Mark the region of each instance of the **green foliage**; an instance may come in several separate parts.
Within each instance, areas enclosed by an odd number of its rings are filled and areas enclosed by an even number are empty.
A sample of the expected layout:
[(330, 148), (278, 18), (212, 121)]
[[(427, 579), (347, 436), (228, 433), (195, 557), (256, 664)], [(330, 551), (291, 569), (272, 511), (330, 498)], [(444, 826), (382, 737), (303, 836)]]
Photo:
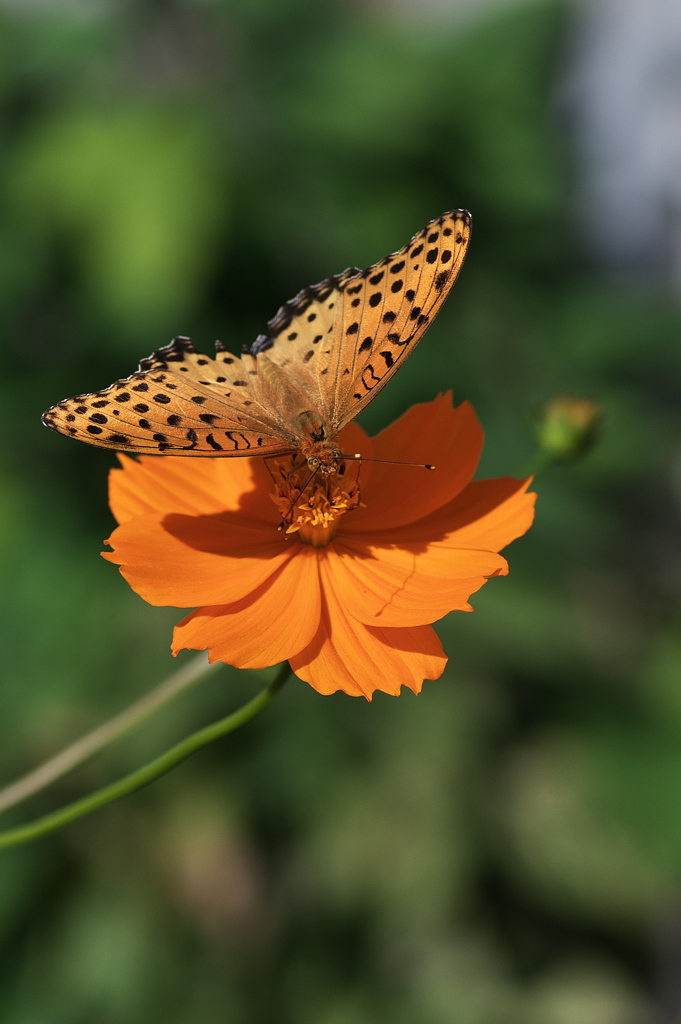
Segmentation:
[[(367, 1024), (384, 1019), (406, 1024), (640, 1024), (659, 998), (650, 978), (663, 969), (681, 875), (681, 642), (676, 621), (679, 599), (679, 313), (663, 296), (619, 290), (592, 271), (572, 209), (570, 141), (558, 130), (553, 107), (567, 34), (563, 9), (551, 2), (505, 7), (463, 30), (415, 31), (386, 12), (303, 0), (147, 4), (0, 12), (0, 314), (3, 320), (0, 407), (6, 441), (0, 457), (1, 776), (8, 780), (144, 692), (172, 669), (167, 647), (178, 612), (141, 603), (98, 552), (112, 525), (104, 492), (113, 457), (52, 435), (38, 423), (42, 409), (66, 395), (102, 388), (176, 333), (209, 350), (216, 336), (239, 350), (300, 287), (345, 267), (378, 259), (445, 208), (468, 206), (476, 223), (470, 257), (451, 298), (419, 351), (365, 414), (370, 431), (446, 387), (473, 403), (487, 432), (481, 475), (520, 473), (533, 453), (532, 418), (555, 395), (584, 394), (604, 407), (603, 438), (584, 463), (540, 476), (537, 527), (509, 550), (511, 575), (490, 581), (474, 599), (475, 614), (450, 616), (438, 626), (451, 659), (447, 674), (419, 695), (365, 702), (321, 697), (294, 680), (259, 722), (151, 788), (37, 845), (0, 855), (0, 1018), (10, 1024), (195, 1024)], [(252, 695), (267, 674), (224, 671), (31, 805), (36, 815), (115, 777)]]
[(152, 104), (135, 101), (119, 105), (99, 105), (85, 110), (71, 109), (38, 125), (19, 150), (8, 187), (21, 230), (35, 236), (34, 245), (44, 247), (46, 237), (61, 236), (70, 247), (76, 274), (112, 326), (132, 335), (136, 347), (151, 329), (166, 328), (192, 313), (224, 228), (228, 179), (211, 139), (211, 122), (190, 106)]

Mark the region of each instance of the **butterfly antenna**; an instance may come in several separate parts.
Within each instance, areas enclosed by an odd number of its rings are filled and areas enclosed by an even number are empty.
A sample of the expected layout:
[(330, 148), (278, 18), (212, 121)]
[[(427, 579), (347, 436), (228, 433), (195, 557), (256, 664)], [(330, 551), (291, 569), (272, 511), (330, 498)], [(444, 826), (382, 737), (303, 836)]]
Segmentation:
[(401, 462), (391, 460), (373, 459), (364, 457), (361, 453), (347, 454), (343, 453), (341, 458), (348, 460), (355, 460), (387, 464), (417, 468), (423, 468), (433, 471), (436, 467), (432, 464), (421, 464)]

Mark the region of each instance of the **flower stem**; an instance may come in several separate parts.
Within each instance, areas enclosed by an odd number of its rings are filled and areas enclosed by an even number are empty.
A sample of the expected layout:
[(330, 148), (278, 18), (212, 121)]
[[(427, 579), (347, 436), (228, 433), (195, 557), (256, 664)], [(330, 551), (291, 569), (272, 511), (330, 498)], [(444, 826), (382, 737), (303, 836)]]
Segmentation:
[(25, 800), (45, 788), (150, 716), (154, 712), (194, 684), (207, 673), (219, 667), (220, 663), (209, 664), (205, 651), (193, 659), (145, 696), (101, 726), (76, 741), (32, 771), (0, 790), (0, 813)]
[(0, 849), (23, 844), (48, 834), (122, 797), (142, 788), (168, 772), (200, 749), (243, 726), (265, 709), (289, 677), (290, 669), (288, 663), (284, 663), (274, 680), (251, 700), (235, 712), (196, 732), (138, 770), (80, 800), (20, 827), (0, 833)]

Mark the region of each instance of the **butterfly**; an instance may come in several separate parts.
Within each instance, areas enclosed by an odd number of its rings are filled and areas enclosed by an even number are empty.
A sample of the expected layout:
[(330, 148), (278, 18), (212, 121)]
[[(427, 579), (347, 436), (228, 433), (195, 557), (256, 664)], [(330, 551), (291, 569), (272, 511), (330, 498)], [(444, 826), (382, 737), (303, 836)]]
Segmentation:
[(138, 454), (171, 454), (175, 456), (217, 457), (302, 455), (312, 470), (326, 476), (339, 470), (344, 458), (337, 441), (338, 433), (372, 401), (416, 346), (441, 307), (462, 266), (471, 235), (471, 216), (466, 210), (452, 210), (429, 222), (406, 246), (363, 271), (353, 267), (299, 292), (268, 324), (268, 334), (262, 334), (238, 357), (216, 341), (215, 359), (197, 352), (188, 337), (178, 337), (140, 362), (138, 371), (103, 390), (62, 401), (44, 412), (43, 422), (55, 431), (93, 445)]

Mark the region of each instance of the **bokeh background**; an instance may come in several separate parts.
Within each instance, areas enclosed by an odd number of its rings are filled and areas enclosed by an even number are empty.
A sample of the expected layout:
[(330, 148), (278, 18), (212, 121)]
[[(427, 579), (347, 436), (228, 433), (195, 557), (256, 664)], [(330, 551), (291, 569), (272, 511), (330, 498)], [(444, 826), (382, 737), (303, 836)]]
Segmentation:
[[(510, 549), (511, 574), (476, 594), (474, 615), (453, 614), (438, 626), (451, 660), (444, 678), (398, 698), (323, 697), (294, 679), (264, 716), (147, 790), (32, 846), (0, 853), (0, 1019), (7, 1024), (413, 1024), (677, 1024), (681, 1019), (681, 402), (681, 10), (673, 0), (593, 0), (588, 4), (436, 0), (72, 0), (3, 0), (0, 4), (0, 644), (0, 773), (8, 781), (152, 687), (174, 668), (168, 649), (177, 610), (148, 608), (98, 554), (111, 525), (105, 480), (115, 457), (53, 435), (39, 424), (42, 410), (65, 396), (106, 386), (175, 334), (190, 334), (198, 346), (249, 344), (284, 300), (327, 274), (382, 258), (445, 208), (468, 206), (476, 225), (468, 263), (428, 338), (362, 419), (372, 432), (446, 386), (475, 405), (488, 438), (480, 474), (521, 474), (534, 454), (532, 418), (545, 400), (564, 393), (596, 398), (606, 410), (602, 443), (584, 462), (540, 476), (537, 526)], [(121, 774), (252, 695), (270, 676), (224, 669), (5, 823), (38, 814)]]

